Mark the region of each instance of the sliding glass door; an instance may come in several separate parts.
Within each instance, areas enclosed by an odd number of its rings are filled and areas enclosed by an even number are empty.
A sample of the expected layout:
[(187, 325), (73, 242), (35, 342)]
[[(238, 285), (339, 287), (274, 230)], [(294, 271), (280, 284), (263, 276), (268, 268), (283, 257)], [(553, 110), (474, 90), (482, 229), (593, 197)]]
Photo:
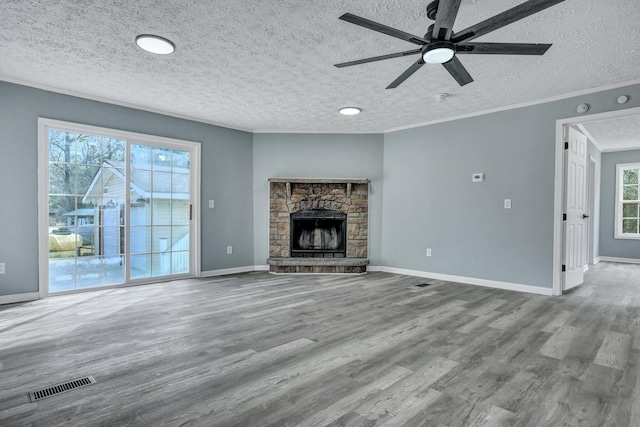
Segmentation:
[[(46, 269), (47, 293), (53, 293), (195, 275), (194, 207), (197, 203), (195, 187), (197, 182), (193, 165), (199, 163), (199, 144), (46, 120), (41, 119), (40, 149), (47, 153), (45, 162), (41, 160), (41, 169), (46, 166), (46, 206), (40, 206), (41, 254), (46, 252), (48, 262), (44, 267), (41, 263), (41, 279)], [(40, 204), (44, 203), (42, 180)]]

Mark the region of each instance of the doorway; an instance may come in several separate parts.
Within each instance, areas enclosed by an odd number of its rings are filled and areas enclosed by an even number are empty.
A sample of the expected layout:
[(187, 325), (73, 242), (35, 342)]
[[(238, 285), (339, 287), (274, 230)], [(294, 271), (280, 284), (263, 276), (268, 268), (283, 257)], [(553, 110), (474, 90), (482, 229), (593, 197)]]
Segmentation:
[[(613, 120), (624, 120), (628, 118), (638, 117), (640, 113), (640, 108), (631, 108), (623, 110), (558, 120), (556, 124), (556, 147), (555, 180), (554, 211), (553, 288), (553, 295), (560, 295), (567, 290), (565, 273), (563, 269), (567, 262), (565, 245), (566, 241), (566, 228), (564, 219), (565, 209), (565, 197), (566, 193), (565, 176), (567, 171), (565, 157), (565, 144), (569, 127), (577, 127), (591, 139), (591, 135), (584, 130), (588, 125)], [(597, 190), (593, 195), (590, 190), (598, 187), (597, 177), (595, 187), (590, 180), (593, 174), (589, 173), (588, 207), (584, 215), (589, 216), (585, 244), (582, 250), (585, 265), (598, 262), (599, 234), (598, 214), (600, 205)], [(587, 157), (587, 169), (590, 173), (593, 166), (591, 157)], [(620, 151), (620, 149), (603, 150), (599, 148), (600, 152), (613, 151)], [(614, 191), (608, 188), (603, 188), (602, 191)], [(640, 147), (632, 148), (630, 147), (626, 149), (636, 149)]]
[(39, 118), (39, 216), (40, 296), (53, 294), (195, 276), (199, 274), (199, 219), (200, 145), (197, 143)]

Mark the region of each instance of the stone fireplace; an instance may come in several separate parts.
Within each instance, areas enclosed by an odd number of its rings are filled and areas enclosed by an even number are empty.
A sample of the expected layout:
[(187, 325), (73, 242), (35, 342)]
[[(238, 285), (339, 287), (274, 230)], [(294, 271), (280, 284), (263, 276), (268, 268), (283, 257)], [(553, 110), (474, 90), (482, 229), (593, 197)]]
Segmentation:
[(267, 261), (272, 273), (365, 273), (369, 262), (367, 258), (368, 236), (368, 205), (369, 179), (270, 178), (269, 183), (270, 194), (269, 250), (270, 257)]

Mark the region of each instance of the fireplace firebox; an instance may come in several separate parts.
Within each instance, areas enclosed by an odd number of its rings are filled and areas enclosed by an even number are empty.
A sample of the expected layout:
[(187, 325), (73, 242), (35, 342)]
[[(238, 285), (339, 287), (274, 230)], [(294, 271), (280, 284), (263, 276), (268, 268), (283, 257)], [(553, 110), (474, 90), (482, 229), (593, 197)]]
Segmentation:
[(346, 258), (346, 225), (347, 215), (340, 212), (329, 210), (304, 210), (291, 214), (291, 224), (290, 228), (291, 232), (291, 257), (334, 258)]

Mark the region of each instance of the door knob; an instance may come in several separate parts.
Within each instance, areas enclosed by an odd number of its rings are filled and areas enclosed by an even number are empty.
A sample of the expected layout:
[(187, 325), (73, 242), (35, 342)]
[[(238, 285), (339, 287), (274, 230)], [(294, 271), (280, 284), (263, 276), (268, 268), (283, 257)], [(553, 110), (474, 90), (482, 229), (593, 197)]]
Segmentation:
[(589, 215), (583, 214), (583, 219), (589, 218)]

